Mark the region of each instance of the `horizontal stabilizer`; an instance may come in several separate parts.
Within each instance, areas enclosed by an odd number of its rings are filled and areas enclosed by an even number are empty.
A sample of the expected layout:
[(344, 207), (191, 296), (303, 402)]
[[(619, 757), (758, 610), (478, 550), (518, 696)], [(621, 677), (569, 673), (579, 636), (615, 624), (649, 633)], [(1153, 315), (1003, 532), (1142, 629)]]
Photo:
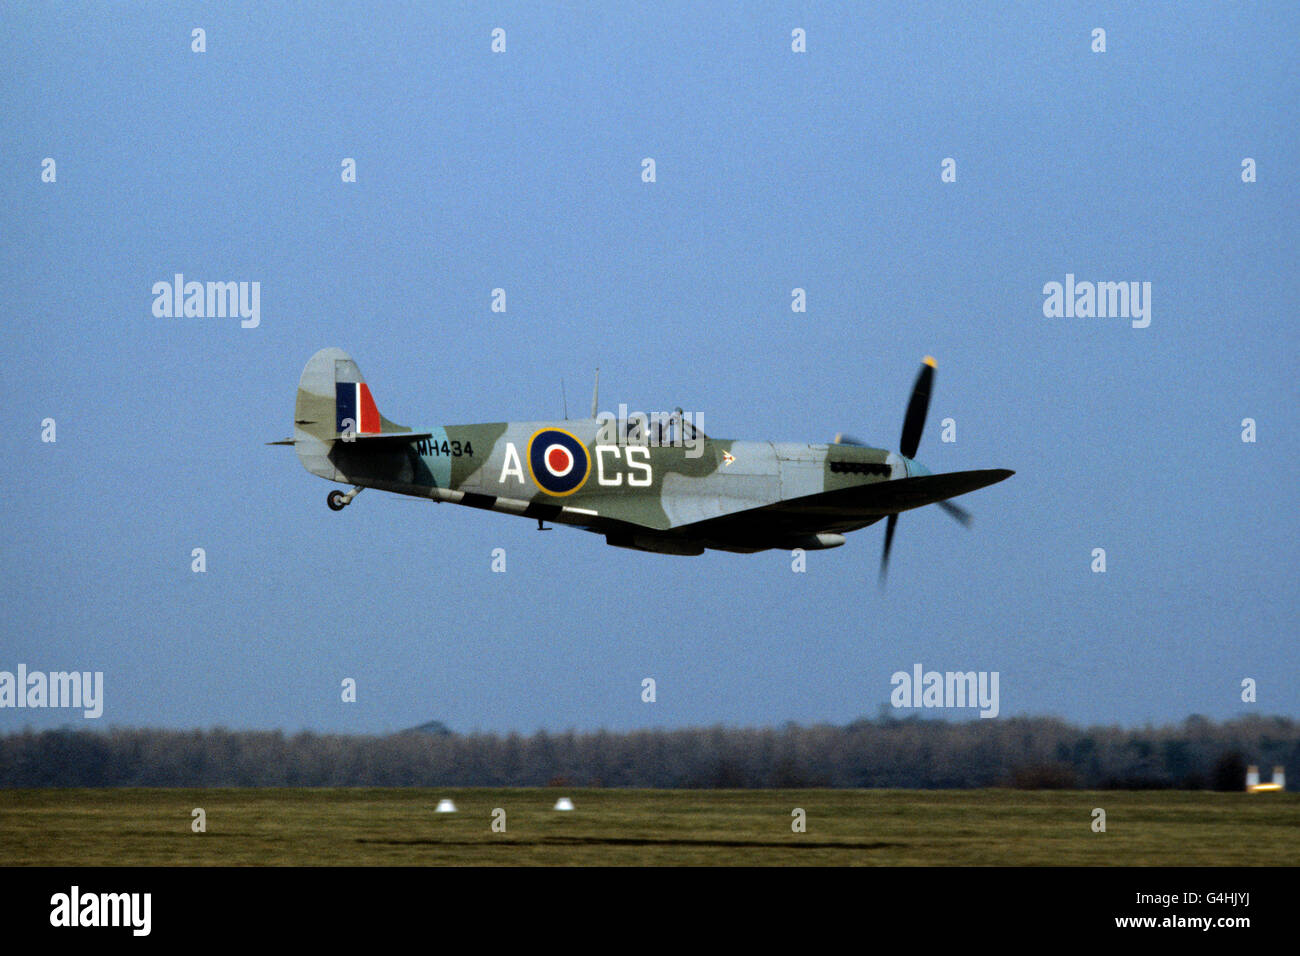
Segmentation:
[[(354, 443), (367, 446), (382, 445), (399, 445), (432, 438), (432, 433), (381, 433), (377, 434), (354, 434), (347, 438), (341, 437), (337, 440), (347, 443)], [(268, 445), (285, 445), (292, 446), (297, 443), (295, 439), (286, 439), (284, 440), (264, 443)]]
[(405, 432), (397, 433), (356, 434), (347, 437), (338, 439), (346, 444), (369, 445), (400, 445), (432, 438), (432, 433), (424, 433)]

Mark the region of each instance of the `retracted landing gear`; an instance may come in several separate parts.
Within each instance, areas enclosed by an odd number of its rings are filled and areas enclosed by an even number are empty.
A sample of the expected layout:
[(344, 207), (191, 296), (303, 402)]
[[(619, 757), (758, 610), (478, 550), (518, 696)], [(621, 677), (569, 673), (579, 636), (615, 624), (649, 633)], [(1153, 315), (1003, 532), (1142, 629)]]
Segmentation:
[(348, 505), (363, 489), (359, 486), (354, 488), (351, 492), (344, 493), (336, 489), (331, 491), (327, 497), (327, 504), (330, 509), (334, 511), (340, 511)]

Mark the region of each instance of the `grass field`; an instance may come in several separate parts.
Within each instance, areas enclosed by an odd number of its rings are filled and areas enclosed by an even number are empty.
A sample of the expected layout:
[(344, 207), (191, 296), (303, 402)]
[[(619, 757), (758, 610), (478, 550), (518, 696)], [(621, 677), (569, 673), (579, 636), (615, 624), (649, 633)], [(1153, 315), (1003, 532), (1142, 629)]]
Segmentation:
[[(251, 789), (153, 790), (0, 790), (0, 865), (1053, 865), (1293, 865), (1300, 856), (1300, 798), (1295, 794), (1172, 792), (788, 790), (679, 791), (512, 789)], [(192, 809), (206, 810), (206, 833), (191, 833)], [(1107, 833), (1092, 832), (1092, 810), (1105, 809)], [(792, 833), (793, 808), (806, 811), (806, 833)], [(505, 809), (506, 833), (491, 831), (493, 809)], [(459, 813), (433, 813), (439, 798), (454, 799)], [(573, 798), (575, 812), (551, 810), (560, 794)]]

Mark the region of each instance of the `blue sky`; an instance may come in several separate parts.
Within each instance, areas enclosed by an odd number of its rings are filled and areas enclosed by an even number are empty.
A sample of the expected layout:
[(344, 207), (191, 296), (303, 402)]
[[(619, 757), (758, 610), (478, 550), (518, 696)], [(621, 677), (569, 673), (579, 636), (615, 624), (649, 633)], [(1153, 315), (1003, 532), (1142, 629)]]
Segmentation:
[[(747, 4), (670, 4), (656, 10), (522, 4), (105, 5), (77, 10), (16, 4), (0, 39), (0, 264), (9, 481), (0, 502), (0, 669), (103, 670), (106, 724), (378, 732), (438, 719), (457, 729), (518, 730), (850, 721), (888, 702), (891, 673), (912, 668), (999, 671), (1002, 712), (1126, 724), (1253, 712), (1297, 715), (1297, 227), (1295, 5), (991, 5), (957, 16), (946, 3), (891, 10)], [(593, 367), (601, 367), (602, 408), (695, 409), (714, 436), (825, 442), (839, 430), (894, 448), (920, 357), (938, 357), (936, 390), (918, 458), (934, 471), (1007, 466), (1016, 476), (961, 500), (977, 517), (968, 532), (931, 507), (901, 517), (886, 592), (875, 586), (884, 525), (856, 533), (794, 574), (787, 552), (678, 558), (615, 550), (593, 535), (369, 492), (337, 516), (289, 450), (262, 444), (289, 435), (295, 384), (306, 358), (327, 345), (353, 354), (387, 417), (411, 426), (558, 417), (562, 376), (574, 411), (586, 409)], [(260, 281), (262, 320), (154, 317), (152, 285), (178, 272), (194, 279)], [(1043, 285), (1077, 279), (1151, 282), (1151, 320), (1043, 317)], [(72, 723), (67, 711), (0, 710), (0, 731)], [(1239, 700), (1244, 677), (1258, 681), (1258, 703)], [(793, 28), (807, 30), (807, 54), (790, 52)], [(358, 681), (357, 703), (340, 701), (342, 678)], [(507, 573), (490, 572), (492, 549), (506, 548)], [(342, 158), (356, 158), (357, 183), (341, 182)], [(807, 313), (790, 311), (793, 288), (807, 289)], [(1094, 547), (1106, 548), (1106, 574), (1089, 570)], [(506, 53), (490, 52), (492, 28), (506, 29)], [(191, 53), (191, 28), (206, 30), (206, 53)], [(1242, 158), (1257, 161), (1258, 182), (1241, 182)], [(1257, 420), (1258, 442), (1240, 441), (1244, 417)], [(939, 181), (943, 158), (956, 159), (957, 182)], [(957, 442), (938, 440), (945, 417), (957, 420)], [(192, 548), (206, 549), (207, 572), (190, 571)], [(642, 678), (657, 680), (657, 702), (641, 702)], [(1106, 29), (1107, 52), (1091, 52), (1092, 28)], [(641, 182), (642, 158), (655, 158), (657, 182)], [(57, 421), (57, 443), (40, 442), (45, 417)], [(496, 287), (507, 290), (507, 313), (489, 310)], [(43, 158), (56, 159), (57, 182), (41, 182)]]

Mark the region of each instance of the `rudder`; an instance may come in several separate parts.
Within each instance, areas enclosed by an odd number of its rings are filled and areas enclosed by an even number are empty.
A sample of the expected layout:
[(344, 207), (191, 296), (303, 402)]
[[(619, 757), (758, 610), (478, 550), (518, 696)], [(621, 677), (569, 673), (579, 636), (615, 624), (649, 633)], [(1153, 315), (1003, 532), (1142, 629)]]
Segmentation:
[(336, 469), (330, 455), (335, 442), (360, 437), (412, 432), (410, 428), (393, 423), (380, 414), (370, 390), (354, 360), (340, 348), (325, 348), (314, 354), (304, 368), (298, 385), (294, 419), (294, 446), (305, 469), (328, 480), (346, 480)]

